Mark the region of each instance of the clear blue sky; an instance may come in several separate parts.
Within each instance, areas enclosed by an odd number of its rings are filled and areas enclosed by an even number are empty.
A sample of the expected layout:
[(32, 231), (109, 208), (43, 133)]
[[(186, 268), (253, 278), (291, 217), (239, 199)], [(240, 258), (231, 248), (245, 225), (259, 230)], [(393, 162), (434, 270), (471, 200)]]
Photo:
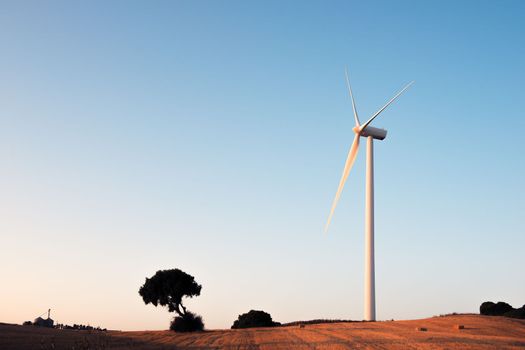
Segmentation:
[(137, 290), (156, 270), (178, 267), (195, 276), (203, 286), (202, 295), (187, 302), (190, 309), (202, 315), (208, 328), (228, 328), (239, 313), (261, 308), (283, 323), (306, 318), (363, 318), (364, 220), (364, 146), (350, 176), (327, 236), (322, 232), (352, 138), (352, 111), (344, 81), (344, 66), (348, 64), (360, 116), (365, 120), (409, 80), (417, 83), (373, 123), (388, 130), (388, 138), (376, 144), (376, 274), (378, 319), (409, 319), (453, 312), (476, 312), (483, 300), (506, 301), (517, 307), (525, 304), (523, 271), (525, 170), (524, 157), (525, 4), (521, 1), (358, 2), (108, 1), (1, 1), (0, 12), (0, 322), (20, 322), (31, 319), (51, 307), (57, 322), (82, 323), (117, 329), (166, 329), (170, 316), (166, 310), (144, 305)]

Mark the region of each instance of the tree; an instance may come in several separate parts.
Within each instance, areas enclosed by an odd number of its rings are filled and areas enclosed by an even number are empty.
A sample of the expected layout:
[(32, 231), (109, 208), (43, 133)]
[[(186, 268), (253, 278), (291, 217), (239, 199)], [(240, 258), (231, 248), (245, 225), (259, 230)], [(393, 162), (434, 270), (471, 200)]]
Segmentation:
[(159, 270), (152, 278), (147, 278), (143, 286), (138, 290), (146, 305), (151, 303), (155, 306), (161, 305), (167, 307), (169, 312), (176, 312), (179, 316), (174, 319), (172, 323), (172, 329), (177, 320), (179, 325), (184, 325), (184, 327), (174, 327), (178, 330), (190, 331), (193, 330), (203, 329), (202, 319), (194, 314), (188, 311), (182, 302), (182, 297), (190, 297), (199, 296), (201, 291), (202, 286), (195, 281), (194, 277), (178, 269), (173, 269), (169, 270)]

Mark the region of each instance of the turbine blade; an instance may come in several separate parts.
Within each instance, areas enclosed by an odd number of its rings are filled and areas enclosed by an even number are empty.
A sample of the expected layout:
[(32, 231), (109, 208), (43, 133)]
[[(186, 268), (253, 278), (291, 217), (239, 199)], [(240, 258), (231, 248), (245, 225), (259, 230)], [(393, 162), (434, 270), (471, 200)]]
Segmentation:
[(349, 92), (351, 98), (353, 111), (354, 115), (355, 122), (357, 127), (361, 126), (360, 125), (360, 124), (357, 111), (356, 108), (354, 99), (353, 94), (349, 80), (347, 67), (345, 67), (345, 73), (346, 81)]
[(396, 99), (406, 90), (415, 82), (413, 81), (408, 84), (400, 91), (389, 101), (371, 117), (367, 122), (363, 124), (360, 128), (361, 131), (365, 129), (381, 112), (385, 109)]
[(357, 154), (359, 146), (359, 141), (360, 135), (356, 134), (348, 154), (344, 169), (340, 181), (330, 212), (327, 222), (325, 226), (325, 234), (327, 231), (330, 223), (342, 191), (344, 187), (345, 183), (350, 172), (356, 159)]

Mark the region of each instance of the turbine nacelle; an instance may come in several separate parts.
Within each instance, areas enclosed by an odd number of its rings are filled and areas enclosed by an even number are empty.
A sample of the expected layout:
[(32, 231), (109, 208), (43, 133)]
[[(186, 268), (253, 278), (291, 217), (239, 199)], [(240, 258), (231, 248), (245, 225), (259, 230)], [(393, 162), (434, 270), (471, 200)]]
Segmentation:
[[(387, 130), (370, 126), (368, 126), (358, 133), (361, 137), (366, 137), (370, 136), (378, 140), (383, 140), (385, 139), (387, 134)], [(355, 130), (357, 127), (353, 129), (355, 133)]]

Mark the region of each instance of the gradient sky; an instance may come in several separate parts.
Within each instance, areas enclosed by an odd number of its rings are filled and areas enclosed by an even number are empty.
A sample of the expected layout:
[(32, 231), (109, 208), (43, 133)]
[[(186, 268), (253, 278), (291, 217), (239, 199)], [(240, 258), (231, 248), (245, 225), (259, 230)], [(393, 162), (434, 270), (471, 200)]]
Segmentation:
[(376, 196), (376, 278), (378, 319), (411, 319), (453, 312), (476, 312), (481, 302), (504, 300), (516, 307), (524, 305), (525, 187), (525, 116), (523, 111), (525, 71), (524, 1), (437, 1), (432, 2), (284, 1), (0, 1), (0, 321), (22, 323), (51, 308), (56, 322), (88, 324), (116, 329), (166, 329), (171, 315), (164, 309), (144, 304), (137, 291), (157, 269), (182, 268), (203, 285), (201, 296), (187, 302), (189, 309), (202, 315), (208, 328), (228, 328), (240, 313), (262, 308), (280, 322), (319, 318), (363, 319), (364, 222), (364, 146), (360, 152), (327, 235), (322, 232), (352, 138), (353, 115), (344, 80), (344, 66), (348, 65), (361, 120), (366, 119), (406, 83), (415, 79), (415, 85), (381, 115), (372, 125), (388, 129), (388, 138), (375, 144)]

